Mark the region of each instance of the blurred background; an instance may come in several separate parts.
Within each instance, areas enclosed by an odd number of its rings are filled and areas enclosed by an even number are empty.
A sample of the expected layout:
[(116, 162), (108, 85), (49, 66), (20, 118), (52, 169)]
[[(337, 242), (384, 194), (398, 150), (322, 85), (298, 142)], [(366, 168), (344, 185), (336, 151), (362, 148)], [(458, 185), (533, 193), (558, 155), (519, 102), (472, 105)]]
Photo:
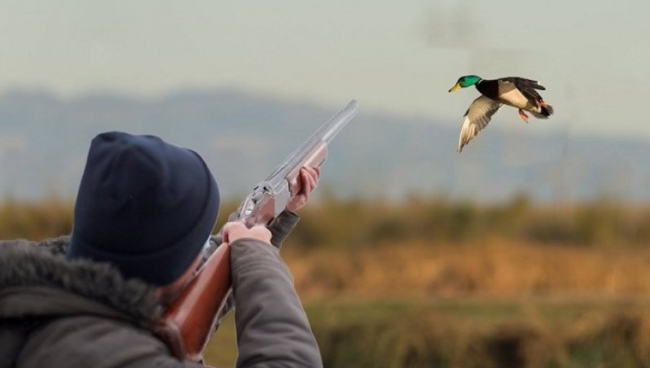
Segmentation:
[[(644, 108), (650, 96), (649, 2), (638, 0), (592, 3), (552, 0), (542, 2), (498, 1), (331, 1), (318, 4), (295, 0), (274, 2), (192, 1), (3, 1), (0, 6), (0, 237), (40, 239), (70, 232), (74, 199), (91, 138), (107, 130), (158, 135), (169, 142), (194, 149), (204, 157), (217, 178), (225, 201), (217, 229), (242, 198), (303, 140), (351, 99), (358, 99), (361, 111), (333, 142), (315, 198), (301, 211), (302, 221), (283, 251), (329, 367), (650, 367), (650, 164), (650, 130)], [(550, 119), (523, 123), (513, 108), (503, 107), (485, 130), (459, 155), (455, 152), (463, 114), (478, 93), (473, 87), (450, 95), (447, 90), (466, 73), (489, 79), (513, 75), (539, 80), (548, 89), (541, 94), (557, 113)], [(231, 317), (219, 331), (207, 350), (208, 364), (231, 367), (237, 354)]]

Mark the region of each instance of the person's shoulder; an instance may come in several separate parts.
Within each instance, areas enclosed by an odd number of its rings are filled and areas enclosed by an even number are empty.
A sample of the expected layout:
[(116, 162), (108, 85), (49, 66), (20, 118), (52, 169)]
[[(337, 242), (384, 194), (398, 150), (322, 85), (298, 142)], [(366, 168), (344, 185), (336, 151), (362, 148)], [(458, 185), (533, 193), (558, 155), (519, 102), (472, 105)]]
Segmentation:
[(154, 336), (147, 330), (124, 321), (92, 315), (80, 315), (57, 319), (47, 324), (32, 338), (41, 340), (29, 345), (35, 350), (26, 355), (34, 359), (41, 357), (48, 357), (46, 361), (34, 361), (35, 364), (42, 363), (47, 366), (93, 366), (130, 368), (159, 367), (201, 367), (191, 363), (182, 362), (171, 356), (165, 344)]

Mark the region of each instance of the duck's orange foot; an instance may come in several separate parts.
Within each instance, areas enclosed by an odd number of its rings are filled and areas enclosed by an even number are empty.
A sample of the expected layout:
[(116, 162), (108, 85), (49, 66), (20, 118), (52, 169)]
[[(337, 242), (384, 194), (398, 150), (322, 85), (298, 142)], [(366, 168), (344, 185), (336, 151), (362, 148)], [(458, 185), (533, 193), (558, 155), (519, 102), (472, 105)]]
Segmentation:
[(543, 100), (539, 100), (538, 102), (538, 106), (541, 108), (547, 108), (549, 105), (545, 102)]
[(528, 115), (521, 109), (519, 109), (519, 114), (523, 121), (527, 123), (529, 122), (528, 119)]

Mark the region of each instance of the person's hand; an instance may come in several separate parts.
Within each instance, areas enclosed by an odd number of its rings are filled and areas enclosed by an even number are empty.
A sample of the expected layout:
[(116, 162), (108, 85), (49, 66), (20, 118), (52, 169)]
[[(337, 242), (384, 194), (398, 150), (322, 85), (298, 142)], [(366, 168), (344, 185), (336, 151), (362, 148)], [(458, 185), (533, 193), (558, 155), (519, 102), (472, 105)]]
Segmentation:
[(262, 241), (270, 244), (272, 233), (263, 225), (255, 225), (249, 229), (242, 221), (233, 221), (225, 224), (223, 228), (222, 239), (223, 243), (231, 243), (241, 238), (250, 238)]
[(309, 199), (312, 192), (314, 190), (318, 183), (320, 175), (320, 168), (308, 167), (306, 166), (301, 168), (295, 184), (291, 189), (291, 192), (296, 194), (291, 199), (287, 206), (287, 210), (292, 211), (296, 211), (305, 205)]

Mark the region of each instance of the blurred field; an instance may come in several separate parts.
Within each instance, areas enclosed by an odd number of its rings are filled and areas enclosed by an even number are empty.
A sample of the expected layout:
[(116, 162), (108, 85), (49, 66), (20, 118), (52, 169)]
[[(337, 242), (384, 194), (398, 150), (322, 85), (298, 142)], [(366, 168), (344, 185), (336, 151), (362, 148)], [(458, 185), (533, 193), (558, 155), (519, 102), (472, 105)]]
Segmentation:
[[(542, 205), (531, 203), (524, 195), (503, 204), (481, 205), (438, 198), (415, 198), (399, 203), (375, 203), (329, 198), (302, 210), (301, 222), (282, 252), (294, 275), (296, 287), (304, 302), (328, 367), (650, 367), (650, 205), (625, 205), (606, 199), (585, 203)], [(35, 203), (19, 203), (8, 199), (0, 208), (0, 237), (38, 239), (70, 232), (72, 220), (72, 202), (52, 198)], [(218, 332), (206, 353), (210, 364), (232, 367), (236, 355), (232, 315)], [(234, 206), (229, 203), (220, 215), (219, 225)]]
[[(298, 291), (302, 297), (328, 367), (646, 367), (650, 365), (650, 250), (638, 247), (618, 249), (587, 248), (495, 242), (483, 246), (449, 245), (432, 247), (416, 244), (347, 251), (329, 249), (298, 252), (286, 248), (285, 259), (293, 271)], [(230, 318), (213, 340), (207, 353), (208, 361), (217, 366), (233, 366), (235, 357), (234, 327)]]
[[(326, 367), (514, 367), (647, 367), (650, 363), (650, 300), (643, 298), (565, 296), (559, 297), (494, 298), (414, 299), (375, 300), (351, 299), (305, 303), (307, 312), (322, 351)], [(234, 329), (231, 315), (218, 332), (206, 351), (206, 362), (219, 367), (234, 366), (235, 355)]]
[(582, 294), (623, 295), (643, 295), (650, 292), (650, 247), (591, 248), (544, 244), (524, 244), (502, 240), (491, 240), (477, 246), (446, 244), (432, 246), (422, 243), (406, 243), (395, 246), (383, 246), (346, 251), (327, 249), (313, 250), (305, 253), (286, 250), (285, 259), (293, 271), (297, 288), (304, 298), (327, 299), (333, 297), (380, 297), (409, 296), (446, 298), (472, 295), (503, 296), (562, 294), (577, 292)]

